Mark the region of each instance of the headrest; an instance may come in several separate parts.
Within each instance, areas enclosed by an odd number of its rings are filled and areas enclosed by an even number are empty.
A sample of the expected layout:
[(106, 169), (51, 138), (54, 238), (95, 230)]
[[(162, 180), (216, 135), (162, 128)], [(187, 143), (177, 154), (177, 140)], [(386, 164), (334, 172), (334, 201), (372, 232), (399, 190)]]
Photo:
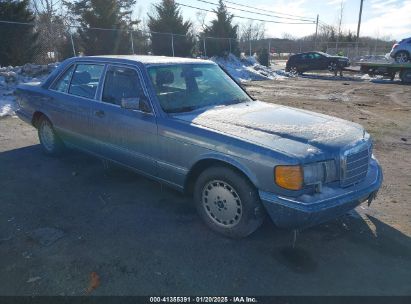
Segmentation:
[(161, 70), (156, 72), (156, 84), (159, 86), (163, 86), (161, 85), (173, 83), (174, 79), (174, 75), (171, 70)]
[(91, 76), (89, 72), (85, 71), (81, 72), (77, 72), (77, 70), (73, 78), (75, 84), (86, 84), (90, 83), (91, 80)]

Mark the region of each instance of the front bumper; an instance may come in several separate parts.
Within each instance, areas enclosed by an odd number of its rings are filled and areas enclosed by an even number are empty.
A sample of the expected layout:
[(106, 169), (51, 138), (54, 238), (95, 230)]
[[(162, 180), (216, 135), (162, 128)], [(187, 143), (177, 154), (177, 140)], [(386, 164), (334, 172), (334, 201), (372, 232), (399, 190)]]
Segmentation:
[(300, 229), (310, 227), (338, 217), (353, 209), (364, 201), (375, 196), (381, 185), (383, 178), (382, 170), (376, 159), (371, 159), (368, 173), (365, 179), (361, 183), (345, 188), (338, 188), (324, 187), (321, 193), (310, 195), (303, 195), (299, 197), (286, 197), (274, 194), (269, 192), (259, 191), (260, 198), (268, 213), (275, 224), (279, 227), (283, 228)]

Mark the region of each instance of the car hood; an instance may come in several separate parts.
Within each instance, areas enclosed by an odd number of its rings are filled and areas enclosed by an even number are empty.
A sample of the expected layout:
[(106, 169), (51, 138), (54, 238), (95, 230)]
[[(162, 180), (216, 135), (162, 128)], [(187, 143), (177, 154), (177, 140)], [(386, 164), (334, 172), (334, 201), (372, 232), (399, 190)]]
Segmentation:
[(196, 126), (203, 127), (257, 144), (276, 151), (281, 151), (287, 154), (302, 157), (314, 157), (321, 154), (334, 153), (341, 153), (341, 151), (362, 141), (368, 140), (369, 136), (360, 125), (334, 117), (299, 109), (256, 101), (227, 106), (219, 106), (189, 113), (177, 114), (172, 117)]
[(340, 56), (331, 56), (328, 58), (331, 58), (339, 60), (349, 61), (349, 58), (348, 57)]

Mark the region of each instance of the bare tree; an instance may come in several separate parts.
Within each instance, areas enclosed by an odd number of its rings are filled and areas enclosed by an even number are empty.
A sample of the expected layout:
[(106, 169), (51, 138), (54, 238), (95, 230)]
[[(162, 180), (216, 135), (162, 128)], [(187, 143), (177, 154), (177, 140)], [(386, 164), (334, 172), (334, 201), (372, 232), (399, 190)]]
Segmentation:
[(339, 41), (341, 37), (341, 29), (343, 17), (344, 7), (344, 0), (342, 0), (340, 4), (340, 8), (338, 22), (338, 27), (336, 43), (336, 50), (338, 53), (338, 47)]
[(196, 15), (196, 19), (198, 24), (201, 29), (200, 31), (204, 31), (206, 27), (206, 23), (205, 18), (206, 20), (207, 12), (205, 11), (197, 11), (195, 15)]
[(64, 15), (63, 5), (63, 1), (59, 0), (32, 0), (31, 3), (32, 8), (36, 16), (35, 23), (36, 21), (36, 30), (39, 34), (39, 43), (41, 51), (39, 55), (41, 57), (36, 60), (51, 61), (60, 60), (72, 55), (72, 48), (67, 46), (70, 44), (68, 33), (69, 27), (67, 19)]
[(259, 40), (264, 39), (265, 31), (265, 25), (263, 22), (259, 23), (254, 23), (254, 22), (250, 20), (250, 21), (241, 25), (240, 30), (240, 39), (244, 41), (257, 40)]
[(284, 39), (293, 40), (297, 39), (292, 35), (290, 33), (284, 32), (281, 37)]

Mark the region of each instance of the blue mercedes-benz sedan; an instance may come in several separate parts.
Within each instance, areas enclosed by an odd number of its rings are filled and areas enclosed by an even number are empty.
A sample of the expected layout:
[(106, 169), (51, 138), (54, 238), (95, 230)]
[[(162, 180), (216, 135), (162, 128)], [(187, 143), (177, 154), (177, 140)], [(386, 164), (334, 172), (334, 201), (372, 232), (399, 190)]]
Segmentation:
[(298, 109), (256, 101), (215, 63), (206, 60), (147, 56), (99, 56), (72, 58), (65, 61), (42, 83), (21, 85), (15, 92), (19, 105), (18, 116), (38, 129), (39, 139), (45, 153), (52, 155), (58, 154), (67, 147), (73, 147), (122, 165), (192, 195), (199, 214), (206, 224), (215, 231), (230, 237), (244, 237), (255, 231), (261, 224), (266, 213), (278, 227), (297, 229), (308, 227), (340, 216), (363, 202), (373, 200), (382, 182), (382, 169), (372, 153), (372, 141), (369, 135), (360, 125), (333, 117)]

